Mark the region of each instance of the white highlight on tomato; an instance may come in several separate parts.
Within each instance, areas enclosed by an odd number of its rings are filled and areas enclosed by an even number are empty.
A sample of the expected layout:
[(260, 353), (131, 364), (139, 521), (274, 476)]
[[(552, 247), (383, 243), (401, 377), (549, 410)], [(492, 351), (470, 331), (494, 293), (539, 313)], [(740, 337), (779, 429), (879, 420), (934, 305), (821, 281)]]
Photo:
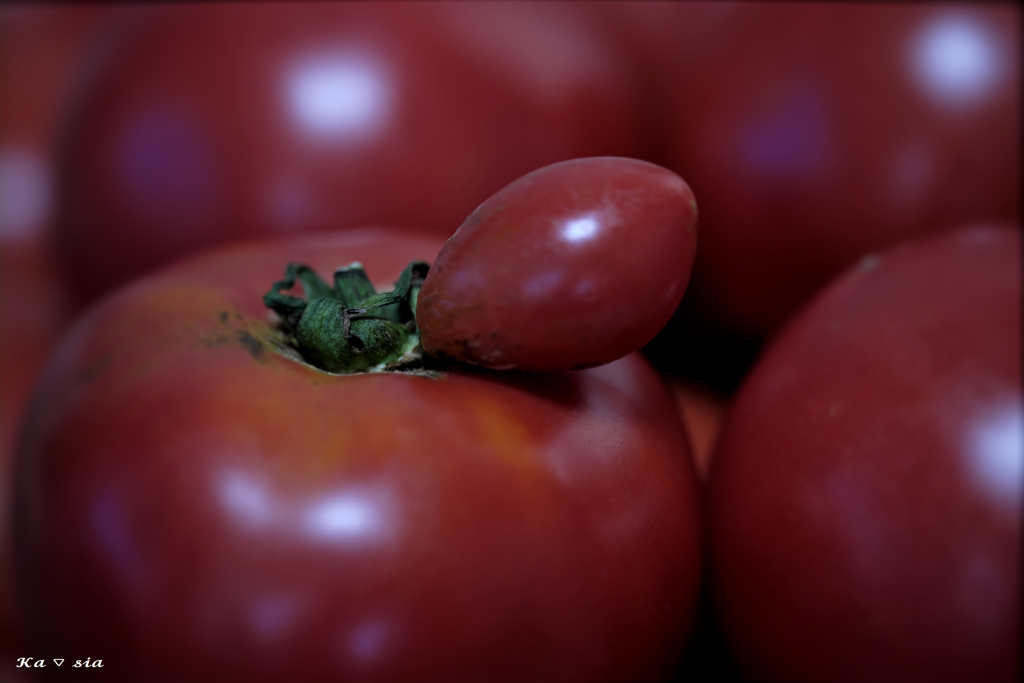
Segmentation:
[(1002, 61), (998, 41), (990, 29), (977, 19), (959, 14), (946, 14), (931, 21), (922, 28), (913, 42), (911, 50), (911, 69), (916, 81), (929, 95), (942, 104), (955, 108), (977, 105), (989, 97), (998, 85), (1002, 76)]
[(226, 510), (239, 521), (253, 529), (260, 529), (271, 525), (278, 514), (277, 507), (266, 489), (265, 484), (244, 473), (228, 472), (221, 478), (219, 489), (219, 497)]
[(565, 223), (561, 230), (561, 236), (567, 241), (571, 243), (576, 243), (588, 240), (596, 236), (599, 228), (599, 223), (596, 217), (592, 215), (588, 215), (580, 218), (571, 219)]
[(336, 55), (311, 58), (300, 63), (288, 73), (286, 89), (293, 117), (304, 131), (317, 137), (335, 140), (356, 141), (373, 133), (386, 123), (391, 107), (391, 89), (387, 75), (379, 64), (359, 55)]
[(970, 435), (971, 464), (976, 479), (1000, 505), (1021, 509), (1024, 484), (1024, 404), (1019, 396), (1007, 401), (997, 410), (978, 422)]
[(266, 482), (246, 472), (228, 471), (221, 476), (217, 484), (217, 495), (225, 511), (240, 524), (254, 532), (263, 533), (280, 533), (318, 543), (345, 545), (356, 543), (390, 542), (395, 532), (392, 498), (386, 490), (366, 485), (354, 485), (312, 499), (296, 500), (271, 490)]
[(308, 537), (320, 540), (334, 540), (355, 539), (375, 535), (383, 525), (381, 504), (373, 496), (357, 491), (349, 491), (331, 496), (308, 506), (302, 513), (302, 528)]

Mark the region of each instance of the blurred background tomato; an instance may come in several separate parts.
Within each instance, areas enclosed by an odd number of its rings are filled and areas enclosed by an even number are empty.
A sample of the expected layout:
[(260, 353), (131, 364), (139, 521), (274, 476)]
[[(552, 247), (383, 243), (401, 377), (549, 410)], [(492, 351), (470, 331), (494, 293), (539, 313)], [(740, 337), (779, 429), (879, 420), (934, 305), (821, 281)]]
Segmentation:
[(477, 205), (516, 177), (558, 160), (595, 155), (635, 156), (640, 152), (636, 108), (639, 101), (625, 62), (580, 13), (558, 5), (503, 3), (256, 3), (215, 5), (181, 4), (130, 8), (108, 34), (97, 66), (74, 106), (61, 151), (59, 246), (62, 263), (78, 294), (87, 299), (178, 256), (212, 244), (248, 236), (350, 228), (370, 224), (401, 224), (450, 235)]
[[(701, 236), (693, 283), (682, 313), (661, 343), (660, 354), (688, 371), (704, 372), (692, 356), (722, 355), (750, 361), (758, 343), (833, 275), (869, 251), (915, 235), (951, 228), (969, 221), (1015, 221), (1020, 219), (1020, 11), (1017, 5), (770, 3), (644, 3), (608, 7), (637, 58), (646, 64), (655, 85), (651, 126), (662, 131), (656, 160), (685, 177), (695, 191), (701, 215)], [(743, 374), (726, 370), (720, 381), (735, 383)], [(693, 353), (677, 353), (682, 343)]]
[(734, 400), (714, 458), (706, 491), (710, 580), (717, 612), (739, 664), (757, 681), (1019, 681), (1021, 644), (1021, 515), (1024, 505), (1024, 399), (1021, 371), (1022, 276), (1020, 228), (976, 226), (911, 240), (861, 260), (819, 293), (775, 338)]

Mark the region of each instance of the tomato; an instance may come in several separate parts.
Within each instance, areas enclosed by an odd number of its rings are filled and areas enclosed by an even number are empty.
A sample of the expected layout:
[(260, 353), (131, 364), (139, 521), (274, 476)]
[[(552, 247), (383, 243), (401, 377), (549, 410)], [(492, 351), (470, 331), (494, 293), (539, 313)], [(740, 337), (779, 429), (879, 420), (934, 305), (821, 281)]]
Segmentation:
[(683, 297), (693, 263), (697, 239), (697, 208), (686, 181), (665, 169), (633, 158), (585, 158), (556, 163), (523, 176), (484, 202), (447, 241), (422, 286), (416, 313), (424, 350), (432, 355), (494, 368), (555, 372), (607, 363), (640, 349), (665, 325)]
[(919, 4), (771, 3), (680, 3), (661, 7), (647, 27), (660, 29), (644, 38), (672, 41), (661, 54), (674, 60), (674, 67), (659, 66), (665, 81), (649, 108), (660, 117), (650, 127), (664, 126), (666, 158), (657, 160), (687, 179), (701, 203), (702, 244), (691, 287), (694, 323), (715, 324), (741, 334), (764, 337), (832, 277), (866, 252), (903, 239), (976, 221), (1020, 221), (1021, 212), (1020, 8), (1014, 5), (979, 7)]
[(767, 351), (735, 399), (715, 454), (707, 497), (711, 580), (719, 617), (740, 664), (757, 680), (816, 681), (1015, 681), (1020, 677), (1022, 484), (1024, 469), (1024, 400), (1021, 375), (1021, 230), (980, 227), (922, 239), (865, 259), (844, 274), (791, 321)]
[(630, 155), (640, 136), (632, 87), (624, 61), (582, 20), (566, 8), (551, 5), (503, 3), (319, 3), (297, 4), (234, 3), (140, 8), (101, 49), (109, 55), (83, 94), (64, 139), (61, 193), (61, 249), (69, 277), (86, 299), (154, 266), (201, 247), (239, 237), (341, 229), (371, 224), (418, 226), (448, 237), (479, 203), (521, 174), (562, 159), (601, 154)]
[(261, 298), (291, 260), (322, 272), (359, 260), (379, 284), (393, 281), (409, 260), (432, 258), (442, 241), (401, 231), (371, 230), (254, 243), (198, 255), (137, 282), (96, 305), (65, 338), (37, 388), (19, 456), (18, 525), (20, 575), (34, 620), (38, 657), (102, 658), (105, 680), (276, 681), (328, 680), (653, 680), (667, 675), (681, 653), (695, 606), (701, 557), (696, 479), (672, 400), (658, 376), (636, 354), (604, 367), (558, 375), (507, 375), (482, 371), (391, 372), (338, 375), (316, 370), (282, 345), (276, 319)]

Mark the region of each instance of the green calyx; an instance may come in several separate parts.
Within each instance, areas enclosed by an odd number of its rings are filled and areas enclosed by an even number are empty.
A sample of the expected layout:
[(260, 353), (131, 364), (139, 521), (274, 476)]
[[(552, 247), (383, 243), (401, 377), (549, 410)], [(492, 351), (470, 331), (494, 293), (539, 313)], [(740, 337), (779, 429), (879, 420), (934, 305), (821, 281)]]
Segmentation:
[[(415, 321), (416, 298), (429, 267), (427, 263), (414, 261), (405, 268), (393, 291), (377, 293), (359, 262), (335, 270), (333, 287), (327, 284), (309, 266), (291, 263), (287, 266), (284, 279), (274, 283), (263, 302), (278, 314), (289, 334), (290, 340), (308, 362), (327, 371), (338, 373), (372, 372), (390, 369), (416, 359), (419, 345), (419, 335)], [(280, 293), (293, 287), (300, 282), (306, 295), (306, 299)]]

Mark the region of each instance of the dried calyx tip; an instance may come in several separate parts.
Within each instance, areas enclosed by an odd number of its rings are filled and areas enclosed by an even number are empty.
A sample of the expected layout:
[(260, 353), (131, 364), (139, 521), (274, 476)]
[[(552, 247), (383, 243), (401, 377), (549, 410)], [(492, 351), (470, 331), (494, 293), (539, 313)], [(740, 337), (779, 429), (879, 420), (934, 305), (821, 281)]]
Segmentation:
[[(419, 347), (419, 334), (415, 320), (416, 297), (429, 268), (425, 262), (414, 261), (405, 267), (393, 291), (377, 293), (361, 264), (356, 262), (335, 270), (333, 287), (324, 282), (309, 266), (291, 263), (287, 266), (284, 279), (274, 283), (263, 302), (278, 314), (288, 331), (291, 340), (307, 362), (328, 371), (342, 374), (393, 369), (406, 364), (415, 364)], [(301, 282), (306, 299), (281, 293), (293, 287)]]

